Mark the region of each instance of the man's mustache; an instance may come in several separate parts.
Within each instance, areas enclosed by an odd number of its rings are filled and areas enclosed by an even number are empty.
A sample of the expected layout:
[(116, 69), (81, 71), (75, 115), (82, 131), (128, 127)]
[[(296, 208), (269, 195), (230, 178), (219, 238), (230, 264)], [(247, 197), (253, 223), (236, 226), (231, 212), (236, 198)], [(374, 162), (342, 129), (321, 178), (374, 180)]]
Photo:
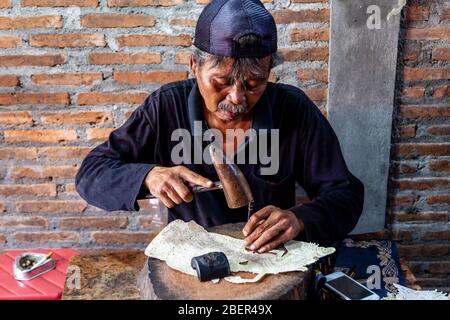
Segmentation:
[(247, 104), (239, 104), (237, 105), (223, 101), (219, 103), (217, 109), (219, 111), (225, 111), (235, 113), (246, 113), (248, 112), (248, 108)]

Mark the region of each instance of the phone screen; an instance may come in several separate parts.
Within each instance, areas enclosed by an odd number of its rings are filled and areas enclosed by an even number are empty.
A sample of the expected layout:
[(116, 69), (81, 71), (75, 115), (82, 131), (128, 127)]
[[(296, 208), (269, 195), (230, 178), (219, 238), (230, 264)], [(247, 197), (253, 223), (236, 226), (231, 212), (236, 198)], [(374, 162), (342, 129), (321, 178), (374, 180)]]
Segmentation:
[(359, 300), (372, 295), (372, 293), (356, 283), (351, 279), (345, 276), (340, 277), (326, 282), (327, 284), (343, 294), (352, 300)]

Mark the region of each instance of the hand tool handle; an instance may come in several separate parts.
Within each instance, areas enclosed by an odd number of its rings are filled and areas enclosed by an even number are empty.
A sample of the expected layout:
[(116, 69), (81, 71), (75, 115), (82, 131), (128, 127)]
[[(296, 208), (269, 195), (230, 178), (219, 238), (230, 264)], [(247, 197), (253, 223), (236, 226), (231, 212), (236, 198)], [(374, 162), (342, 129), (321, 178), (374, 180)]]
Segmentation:
[[(191, 190), (194, 193), (198, 193), (215, 190), (222, 189), (222, 186), (219, 180), (216, 183), (215, 181), (213, 187), (209, 187), (197, 186), (192, 187)], [(148, 194), (144, 197), (147, 199), (151, 199), (156, 198), (155, 196), (151, 194)]]

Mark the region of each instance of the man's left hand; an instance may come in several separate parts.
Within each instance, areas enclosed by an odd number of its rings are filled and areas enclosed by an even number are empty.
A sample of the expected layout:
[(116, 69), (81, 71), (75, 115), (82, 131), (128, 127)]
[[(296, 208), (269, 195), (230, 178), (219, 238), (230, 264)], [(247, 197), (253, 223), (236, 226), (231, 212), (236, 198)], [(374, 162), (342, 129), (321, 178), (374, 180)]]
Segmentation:
[(269, 251), (296, 237), (300, 233), (304, 231), (304, 224), (292, 211), (284, 210), (274, 206), (266, 206), (251, 216), (243, 230), (246, 247), (253, 251), (260, 253)]

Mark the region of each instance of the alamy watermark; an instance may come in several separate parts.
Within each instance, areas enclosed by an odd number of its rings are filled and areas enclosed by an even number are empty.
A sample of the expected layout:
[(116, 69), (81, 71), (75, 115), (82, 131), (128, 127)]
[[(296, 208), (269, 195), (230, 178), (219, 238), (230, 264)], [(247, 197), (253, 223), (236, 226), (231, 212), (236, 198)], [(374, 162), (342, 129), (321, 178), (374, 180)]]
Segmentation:
[(177, 129), (172, 132), (171, 141), (178, 142), (172, 149), (171, 154), (171, 160), (175, 165), (188, 164), (212, 164), (212, 160), (209, 153), (208, 146), (203, 148), (203, 142), (209, 142), (215, 146), (218, 150), (222, 150), (225, 142), (225, 155), (234, 154), (235, 147), (241, 147), (236, 145), (237, 140), (245, 141), (248, 152), (237, 152), (235, 155), (236, 160), (224, 156), (219, 158), (220, 163), (225, 163), (234, 162), (238, 164), (261, 164), (260, 175), (273, 175), (277, 173), (279, 168), (280, 150), (280, 136), (279, 129), (249, 129), (244, 131), (243, 129), (227, 129), (224, 135), (219, 129), (209, 129), (203, 130), (203, 121), (195, 121), (192, 134), (189, 130), (182, 128)]

